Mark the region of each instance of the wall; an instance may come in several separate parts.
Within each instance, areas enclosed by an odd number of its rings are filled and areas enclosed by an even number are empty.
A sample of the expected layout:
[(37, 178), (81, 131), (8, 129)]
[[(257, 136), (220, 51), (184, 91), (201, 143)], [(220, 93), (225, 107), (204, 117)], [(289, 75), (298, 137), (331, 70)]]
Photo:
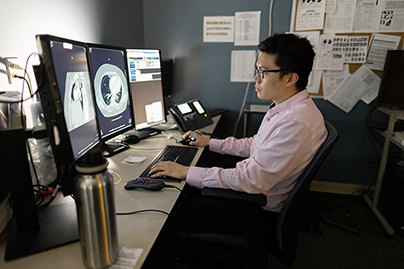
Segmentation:
[[(160, 0), (148, 0), (143, 3), (144, 9), (145, 45), (149, 47), (157, 47), (161, 49), (163, 58), (174, 58), (174, 78), (172, 98), (166, 103), (173, 104), (195, 98), (199, 98), (204, 106), (208, 108), (224, 108), (230, 110), (225, 119), (222, 130), (227, 130), (227, 134), (231, 134), (243, 99), (247, 83), (238, 83), (230, 82), (230, 59), (232, 50), (256, 50), (257, 46), (236, 46), (232, 43), (203, 43), (203, 16), (234, 16), (234, 12), (245, 11), (261, 11), (261, 24), (260, 41), (268, 36), (269, 28), (269, 15), (270, 0), (254, 0), (250, 1), (240, 0), (206, 0), (202, 1), (192, 0), (174, 0), (170, 1)], [(290, 22), (292, 0), (274, 1), (273, 33), (288, 31)], [(255, 96), (252, 83), (249, 88), (253, 93), (253, 100), (258, 100)]]
[[(198, 97), (206, 107), (211, 108), (219, 107), (229, 109), (231, 113), (225, 114), (222, 131), (227, 131), (227, 135), (232, 133), (244, 95), (247, 83), (230, 83), (230, 56), (232, 50), (257, 49), (253, 46), (235, 46), (231, 43), (203, 43), (203, 16), (229, 16), (238, 11), (261, 11), (261, 40), (267, 37), (268, 33), (269, 0), (238, 1), (230, 0), (185, 1), (177, 0), (168, 1), (162, 0), (148, 0), (143, 3), (144, 9), (145, 45), (149, 47), (157, 47), (162, 49), (163, 58), (174, 58), (174, 82), (173, 97), (167, 102), (171, 104)], [(380, 146), (377, 142), (373, 141), (366, 124), (366, 119), (371, 106), (360, 103), (348, 114), (340, 110), (327, 101), (320, 99), (314, 99), (326, 119), (336, 126), (340, 133), (340, 139), (337, 145), (321, 169), (316, 179), (323, 181), (364, 185), (371, 184), (375, 178), (380, 154)], [(289, 31), (292, 6), (292, 0), (283, 1), (275, 0), (273, 8), (273, 33), (280, 33)], [(263, 115), (252, 115), (249, 119), (248, 134), (255, 134)], [(256, 103), (267, 103), (258, 100), (251, 84), (248, 101)], [(241, 135), (240, 127), (237, 135)]]
[[(35, 39), (35, 34), (49, 34), (86, 42), (103, 43), (125, 46), (143, 46), (143, 19), (142, 0), (131, 1), (95, 0), (77, 0), (61, 1), (49, 0), (33, 1), (15, 0), (11, 1), (1, 0), (0, 4), (1, 8), (0, 25), (1, 40), (0, 45), (0, 58), (15, 56), (19, 58), (21, 64), (23, 65), (30, 54), (37, 51)], [(9, 86), (5, 71), (5, 66), (0, 60), (0, 90), (8, 89), (21, 90), (21, 80)], [(35, 58), (30, 58), (30, 64), (32, 64)]]

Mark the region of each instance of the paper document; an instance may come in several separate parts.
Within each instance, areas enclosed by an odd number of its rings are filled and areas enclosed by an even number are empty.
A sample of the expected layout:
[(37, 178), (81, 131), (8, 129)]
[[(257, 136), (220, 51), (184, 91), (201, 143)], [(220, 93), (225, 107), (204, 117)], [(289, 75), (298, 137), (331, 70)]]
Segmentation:
[(335, 46), (341, 37), (341, 36), (336, 37), (334, 34), (326, 34), (320, 36), (319, 51), (316, 55), (317, 61), (316, 59), (316, 64), (315, 69), (328, 70), (337, 70), (341, 71), (343, 69), (344, 59), (344, 54), (341, 47)]
[(404, 32), (404, 0), (383, 0), (384, 4), (384, 7), (381, 12), (380, 24), (379, 28), (379, 32)]
[(235, 39), (234, 46), (255, 46), (259, 44), (260, 40), (260, 27), (261, 11), (257, 11), (253, 12), (235, 12)]
[(319, 92), (321, 80), (323, 70), (313, 70), (312, 71), (309, 77), (309, 81), (307, 87), (308, 93), (314, 94), (318, 94)]
[(351, 33), (353, 28), (353, 19), (355, 14), (356, 0), (337, 0), (337, 10), (333, 13), (327, 13), (325, 20), (324, 33)]
[(237, 51), (232, 51), (231, 56), (231, 79), (230, 77), (231, 82), (252, 82), (254, 77), (255, 57), (257, 51), (251, 50), (235, 50)]
[(335, 90), (342, 82), (345, 78), (346, 77), (350, 75), (349, 70), (349, 65), (345, 64), (342, 71), (325, 70), (322, 75), (323, 91), (323, 96), (326, 101), (331, 95), (332, 95)]
[(325, 9), (325, 5), (326, 7), (325, 1), (299, 1), (298, 9), (296, 19), (297, 17), (296, 26), (296, 31), (314, 30), (318, 30), (323, 29), (324, 23)]
[(399, 36), (379, 34), (373, 34), (370, 42), (368, 56), (367, 54), (366, 65), (373, 70), (383, 70), (386, 56), (388, 50), (397, 50), (399, 42), (401, 37)]
[(357, 0), (356, 7), (355, 15), (353, 25), (353, 32), (365, 33), (374, 32), (379, 32), (379, 27), (381, 12), (383, 6), (382, 1), (368, 0)]
[(234, 42), (234, 16), (219, 16), (209, 17), (205, 16), (203, 21), (204, 25), (203, 34), (203, 42)]
[(358, 80), (352, 75), (348, 75), (342, 82), (328, 99), (332, 103), (345, 112), (349, 113), (356, 104), (362, 97), (367, 91), (367, 87)]
[(361, 100), (368, 104), (372, 101), (377, 97), (380, 85), (381, 80), (370, 68), (365, 65), (362, 65), (354, 74), (354, 76), (364, 84), (366, 85), (367, 89), (367, 93), (363, 96), (362, 96)]
[(144, 249), (136, 248), (123, 247), (120, 252), (119, 255), (118, 260), (110, 267), (108, 268), (113, 269), (122, 269), (133, 268), (133, 267), (137, 262), (140, 256)]
[(368, 104), (376, 98), (377, 96), (380, 83), (380, 78), (370, 69), (366, 65), (362, 65), (354, 74), (346, 76), (342, 82), (335, 90), (328, 99), (332, 103), (347, 113), (349, 113), (356, 104), (357, 102), (361, 100)]

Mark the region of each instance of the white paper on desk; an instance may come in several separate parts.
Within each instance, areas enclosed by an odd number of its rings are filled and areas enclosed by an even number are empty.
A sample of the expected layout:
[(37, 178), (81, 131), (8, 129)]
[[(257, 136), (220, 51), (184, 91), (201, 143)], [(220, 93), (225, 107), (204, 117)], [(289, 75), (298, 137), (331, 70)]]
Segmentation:
[(230, 77), (231, 82), (252, 82), (254, 77), (254, 73), (255, 59), (256, 51), (252, 50), (236, 50), (231, 52), (231, 79)]
[(367, 86), (356, 79), (356, 78), (349, 74), (342, 82), (328, 99), (329, 101), (342, 110), (348, 114), (356, 104), (367, 91)]
[(323, 91), (323, 96), (325, 100), (328, 100), (329, 96), (331, 96), (335, 90), (350, 73), (349, 72), (349, 65), (345, 64), (342, 71), (325, 70), (322, 75)]
[(354, 77), (362, 83), (366, 85), (367, 89), (368, 89), (364, 96), (362, 96), (361, 100), (368, 104), (372, 101), (377, 97), (380, 85), (381, 80), (370, 68), (365, 65), (362, 65), (353, 75)]
[(383, 70), (388, 49), (389, 50), (396, 50), (400, 41), (400, 36), (389, 35), (379, 34), (373, 34), (370, 43), (367, 57), (366, 61), (366, 65), (370, 68), (374, 70)]
[(381, 14), (382, 9), (384, 5), (384, 0), (374, 1), (376, 0), (357, 0), (356, 7), (355, 15), (353, 25), (353, 32), (362, 33), (379, 32), (379, 26)]
[(134, 165), (140, 165), (148, 158), (141, 156), (128, 156), (128, 157), (124, 159), (121, 163), (123, 164)]
[(381, 12), (379, 32), (404, 32), (404, 0), (383, 0), (384, 4), (384, 7)]
[(352, 32), (353, 24), (353, 19), (355, 14), (356, 0), (339, 0), (337, 3), (337, 10), (333, 13), (327, 13), (325, 20), (324, 33), (348, 33)]
[(260, 27), (261, 11), (256, 11), (252, 12), (235, 12), (235, 40), (234, 45), (237, 46), (251, 46), (249, 45), (255, 46), (259, 44), (260, 40)]
[(203, 19), (204, 26), (203, 31), (203, 42), (234, 42), (234, 16), (205, 16)]
[(139, 258), (143, 250), (144, 249), (137, 248), (133, 248), (123, 247), (119, 254), (118, 260), (109, 268), (112, 269), (116, 269), (131, 268), (135, 265)]
[(300, 31), (309, 30), (313, 30), (317, 29), (318, 30), (323, 29), (324, 25), (325, 5), (325, 1), (299, 1), (298, 9), (296, 18), (297, 18), (295, 30)]

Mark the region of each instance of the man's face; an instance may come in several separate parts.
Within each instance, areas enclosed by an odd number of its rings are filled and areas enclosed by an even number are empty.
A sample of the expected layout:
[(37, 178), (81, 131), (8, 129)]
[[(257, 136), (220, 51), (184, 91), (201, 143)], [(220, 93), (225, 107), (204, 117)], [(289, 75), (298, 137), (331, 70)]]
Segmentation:
[[(258, 98), (262, 100), (273, 100), (277, 104), (281, 103), (290, 97), (290, 93), (286, 89), (287, 82), (289, 77), (290, 76), (286, 75), (280, 78), (280, 72), (264, 72), (262, 80), (257, 72), (254, 78), (254, 82), (256, 83), (255, 88)], [(282, 69), (275, 64), (276, 55), (266, 53), (262, 53), (259, 58), (256, 64), (257, 69), (264, 71), (273, 70), (277, 70)]]

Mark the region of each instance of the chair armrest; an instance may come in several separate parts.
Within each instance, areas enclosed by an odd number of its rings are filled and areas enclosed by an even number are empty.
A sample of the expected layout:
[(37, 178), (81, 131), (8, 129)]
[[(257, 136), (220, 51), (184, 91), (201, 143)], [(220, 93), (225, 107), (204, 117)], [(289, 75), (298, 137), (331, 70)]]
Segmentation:
[(243, 192), (231, 190), (232, 189), (212, 188), (205, 187), (201, 190), (203, 195), (222, 200), (228, 200), (234, 202), (239, 202), (244, 204), (248, 204), (254, 206), (265, 206), (267, 202), (267, 197), (263, 194), (251, 194)]

